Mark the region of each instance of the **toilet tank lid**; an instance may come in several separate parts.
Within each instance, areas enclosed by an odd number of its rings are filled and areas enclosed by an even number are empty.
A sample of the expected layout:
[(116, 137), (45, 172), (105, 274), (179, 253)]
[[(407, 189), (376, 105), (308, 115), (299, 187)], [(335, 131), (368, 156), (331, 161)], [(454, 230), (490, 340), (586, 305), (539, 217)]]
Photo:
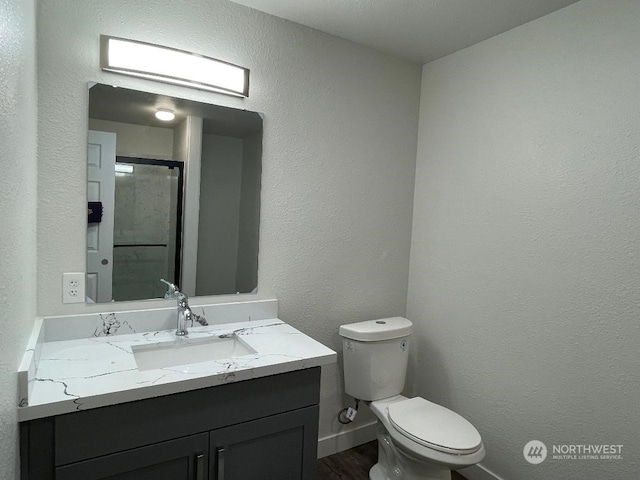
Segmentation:
[(348, 324), (339, 326), (339, 334), (343, 337), (364, 342), (394, 339), (410, 335), (412, 332), (412, 322), (404, 317), (391, 317), (371, 320)]

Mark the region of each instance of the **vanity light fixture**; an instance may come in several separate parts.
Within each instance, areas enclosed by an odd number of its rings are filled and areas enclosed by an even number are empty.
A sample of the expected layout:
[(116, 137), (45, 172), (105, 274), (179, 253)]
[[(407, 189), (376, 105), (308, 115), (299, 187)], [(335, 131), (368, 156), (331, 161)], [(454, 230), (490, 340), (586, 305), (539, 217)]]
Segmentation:
[(219, 60), (190, 52), (133, 40), (101, 35), (101, 66), (103, 70), (215, 92), (244, 97), (248, 97), (249, 91), (249, 69), (248, 69)]
[(155, 114), (155, 116), (158, 120), (167, 122), (171, 121), (175, 119), (175, 114), (173, 111), (166, 109), (158, 109)]

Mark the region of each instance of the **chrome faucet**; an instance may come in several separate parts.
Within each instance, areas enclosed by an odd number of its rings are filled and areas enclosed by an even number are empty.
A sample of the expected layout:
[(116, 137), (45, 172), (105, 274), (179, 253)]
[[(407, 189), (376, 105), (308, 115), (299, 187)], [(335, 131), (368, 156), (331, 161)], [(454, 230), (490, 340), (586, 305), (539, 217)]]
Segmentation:
[(164, 299), (169, 299), (176, 298), (176, 294), (179, 293), (178, 287), (174, 284), (169, 282), (164, 279), (159, 280), (167, 285), (167, 290), (164, 295)]
[(177, 301), (178, 312), (177, 310), (177, 323), (176, 336), (184, 336), (188, 335), (187, 324), (189, 321), (193, 322), (193, 314), (188, 304), (188, 299), (187, 295), (179, 291), (177, 286), (163, 279), (160, 280), (169, 286), (164, 296), (165, 299), (170, 299), (175, 298)]
[(176, 336), (184, 336), (188, 334), (187, 327), (186, 328), (187, 322), (192, 322), (193, 314), (188, 304), (188, 300), (187, 295), (181, 292), (177, 292), (178, 314), (177, 321), (177, 325)]

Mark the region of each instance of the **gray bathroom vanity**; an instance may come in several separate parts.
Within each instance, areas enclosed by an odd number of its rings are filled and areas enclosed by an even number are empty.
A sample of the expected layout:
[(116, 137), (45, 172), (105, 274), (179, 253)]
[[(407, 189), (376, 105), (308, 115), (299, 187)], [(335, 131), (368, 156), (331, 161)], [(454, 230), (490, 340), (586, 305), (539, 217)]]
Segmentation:
[[(309, 480), (315, 478), (321, 365), (335, 362), (335, 353), (277, 318), (261, 318), (254, 310), (250, 321), (236, 321), (192, 328), (187, 339), (176, 340), (173, 330), (146, 330), (149, 320), (128, 312), (92, 315), (96, 318), (52, 317), (38, 320), (19, 373), (21, 398), (18, 412), (20, 423), (21, 476), (23, 480), (159, 479), (226, 480)], [(202, 314), (213, 320), (217, 316), (203, 306)], [(172, 323), (174, 309), (168, 313), (167, 322)], [(211, 359), (202, 358), (202, 351), (211, 353)], [(155, 311), (154, 322), (165, 313)], [(243, 318), (224, 315), (225, 320)]]
[(32, 480), (57, 479), (61, 480), (124, 479), (244, 480), (253, 479), (294, 480), (315, 478), (320, 367), (303, 370), (165, 396), (23, 422), (21, 428), (22, 478)]

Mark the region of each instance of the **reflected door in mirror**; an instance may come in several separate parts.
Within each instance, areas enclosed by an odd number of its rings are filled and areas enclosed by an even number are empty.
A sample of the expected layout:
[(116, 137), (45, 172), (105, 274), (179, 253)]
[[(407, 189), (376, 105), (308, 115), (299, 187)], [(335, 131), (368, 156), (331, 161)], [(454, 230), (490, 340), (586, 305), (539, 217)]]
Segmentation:
[(114, 175), (116, 156), (116, 137), (115, 133), (90, 131), (88, 139), (87, 171), (88, 175), (87, 198), (89, 202), (102, 202), (102, 217), (99, 222), (89, 223), (87, 229), (87, 263), (86, 292), (89, 302), (110, 302), (112, 297), (113, 239), (115, 179)]

